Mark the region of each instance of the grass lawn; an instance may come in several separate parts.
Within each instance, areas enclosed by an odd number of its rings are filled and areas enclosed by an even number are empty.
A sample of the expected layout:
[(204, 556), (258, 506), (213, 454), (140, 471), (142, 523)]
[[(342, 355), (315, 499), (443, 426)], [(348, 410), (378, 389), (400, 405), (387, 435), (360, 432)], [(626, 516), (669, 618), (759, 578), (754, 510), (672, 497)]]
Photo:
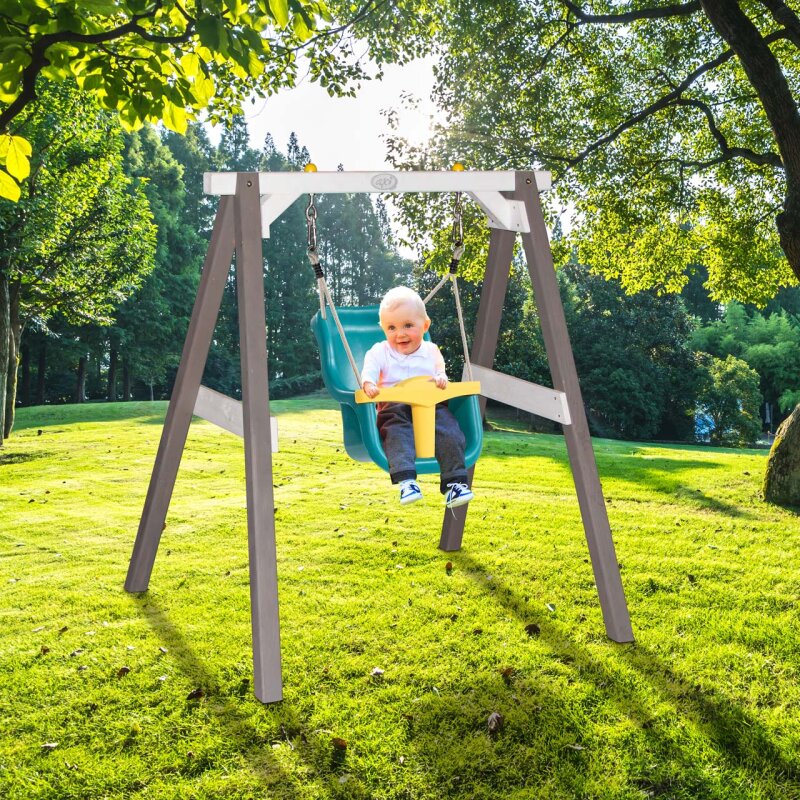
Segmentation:
[[(23, 409), (0, 460), (0, 797), (10, 800), (116, 798), (424, 799), (505, 800), (565, 798), (800, 798), (800, 520), (759, 499), (766, 452), (594, 441), (637, 641), (624, 646), (606, 639), (562, 438), (502, 430), (487, 435), (460, 553), (438, 552), (442, 508), (435, 475), (422, 477), (425, 502), (401, 508), (384, 472), (349, 460), (342, 449), (338, 411), (323, 395), (272, 403), (280, 428), (280, 451), (274, 458), (285, 701), (264, 707), (252, 695), (247, 544), (242, 443), (205, 422), (192, 427), (148, 593), (125, 594), (123, 583), (166, 409), (162, 402)], [(487, 722), (495, 712), (504, 718), (500, 729), (490, 733)]]

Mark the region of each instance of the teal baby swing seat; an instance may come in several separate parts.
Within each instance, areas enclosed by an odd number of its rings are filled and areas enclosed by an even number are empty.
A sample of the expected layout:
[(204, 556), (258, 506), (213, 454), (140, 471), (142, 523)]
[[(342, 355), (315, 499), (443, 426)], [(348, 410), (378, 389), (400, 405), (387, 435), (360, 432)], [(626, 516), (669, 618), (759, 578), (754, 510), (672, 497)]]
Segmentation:
[[(350, 457), (358, 461), (372, 461), (385, 471), (390, 471), (377, 426), (377, 411), (374, 403), (355, 403), (354, 392), (359, 388), (331, 312), (324, 319), (318, 311), (310, 323), (319, 346), (322, 377), (327, 390), (340, 405), (345, 449)], [(386, 337), (379, 324), (379, 306), (337, 307), (337, 313), (356, 363), (363, 364), (364, 357), (369, 348)], [(465, 463), (468, 468), (474, 465), (480, 455), (482, 444), (482, 422), (477, 394), (450, 399), (449, 406), (466, 438)], [(439, 465), (435, 458), (417, 458), (416, 467), (418, 474), (439, 473)]]

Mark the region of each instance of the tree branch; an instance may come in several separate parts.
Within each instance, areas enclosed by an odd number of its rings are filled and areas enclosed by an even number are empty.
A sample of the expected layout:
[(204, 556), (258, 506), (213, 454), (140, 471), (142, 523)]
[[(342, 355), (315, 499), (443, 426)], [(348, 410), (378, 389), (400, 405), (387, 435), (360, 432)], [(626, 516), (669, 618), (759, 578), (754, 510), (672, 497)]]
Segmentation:
[(787, 37), (796, 47), (800, 48), (800, 19), (795, 12), (790, 9), (782, 0), (760, 0), (761, 3), (769, 10), (775, 21), (784, 26), (787, 32)]
[(642, 19), (655, 19), (689, 15), (701, 10), (700, 0), (691, 0), (687, 3), (680, 5), (671, 5), (660, 7), (637, 9), (618, 14), (609, 14), (595, 15), (584, 12), (582, 8), (570, 0), (560, 0), (582, 23), (612, 24), (627, 23)]
[[(670, 92), (640, 111), (632, 115), (614, 129), (591, 144), (580, 153), (568, 160), (571, 167), (582, 161), (593, 152), (601, 147), (614, 141), (623, 133), (654, 114), (675, 104), (681, 99), (684, 92), (703, 74), (724, 64), (736, 55), (733, 50), (729, 49), (723, 52), (716, 58), (700, 66), (690, 74)], [(786, 37), (786, 32), (782, 30), (774, 32), (763, 39), (767, 43)]]
[(673, 105), (693, 107), (699, 109), (706, 117), (709, 128), (721, 151), (721, 157), (710, 162), (701, 162), (708, 166), (738, 157), (743, 158), (757, 164), (781, 168), (783, 165), (779, 155), (771, 152), (763, 153), (758, 153), (748, 148), (736, 147), (731, 147), (724, 135), (718, 127), (711, 108), (705, 103), (696, 99), (684, 98), (678, 98)]
[(68, 31), (46, 34), (32, 44), (30, 54), (31, 60), (22, 73), (22, 87), (17, 97), (0, 114), (0, 132), (4, 132), (16, 116), (31, 102), (36, 99), (35, 81), (43, 68), (49, 64), (46, 54), (47, 49), (52, 45), (64, 42), (80, 44), (100, 44), (118, 39), (132, 33), (148, 41), (157, 43), (176, 44), (188, 41), (194, 33), (192, 24), (188, 25), (183, 35), (178, 37), (167, 37), (152, 35), (139, 25), (142, 20), (151, 18), (162, 4), (158, 3), (155, 9), (148, 14), (136, 15), (127, 23), (109, 31), (95, 34), (81, 34)]

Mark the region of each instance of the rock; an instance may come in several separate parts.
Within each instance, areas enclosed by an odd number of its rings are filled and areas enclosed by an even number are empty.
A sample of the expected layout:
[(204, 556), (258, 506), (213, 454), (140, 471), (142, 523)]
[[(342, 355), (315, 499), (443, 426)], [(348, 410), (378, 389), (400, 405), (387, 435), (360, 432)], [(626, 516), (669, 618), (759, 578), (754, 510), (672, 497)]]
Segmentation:
[(798, 405), (789, 416), (778, 428), (768, 459), (764, 482), (764, 496), (766, 501), (779, 505), (800, 507), (800, 405)]

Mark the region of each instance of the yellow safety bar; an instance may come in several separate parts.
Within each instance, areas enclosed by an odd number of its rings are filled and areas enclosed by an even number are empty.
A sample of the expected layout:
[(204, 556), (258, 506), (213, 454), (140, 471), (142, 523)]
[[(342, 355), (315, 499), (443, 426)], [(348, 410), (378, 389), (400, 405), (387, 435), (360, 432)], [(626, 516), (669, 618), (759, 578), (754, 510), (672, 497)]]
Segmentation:
[(370, 399), (362, 389), (356, 390), (355, 399), (357, 403), (400, 402), (411, 406), (416, 454), (417, 458), (429, 458), (435, 456), (435, 408), (437, 404), (455, 397), (476, 394), (480, 394), (480, 382), (476, 381), (448, 383), (445, 389), (438, 388), (431, 377), (419, 376), (402, 381), (391, 387), (381, 387), (378, 396)]

